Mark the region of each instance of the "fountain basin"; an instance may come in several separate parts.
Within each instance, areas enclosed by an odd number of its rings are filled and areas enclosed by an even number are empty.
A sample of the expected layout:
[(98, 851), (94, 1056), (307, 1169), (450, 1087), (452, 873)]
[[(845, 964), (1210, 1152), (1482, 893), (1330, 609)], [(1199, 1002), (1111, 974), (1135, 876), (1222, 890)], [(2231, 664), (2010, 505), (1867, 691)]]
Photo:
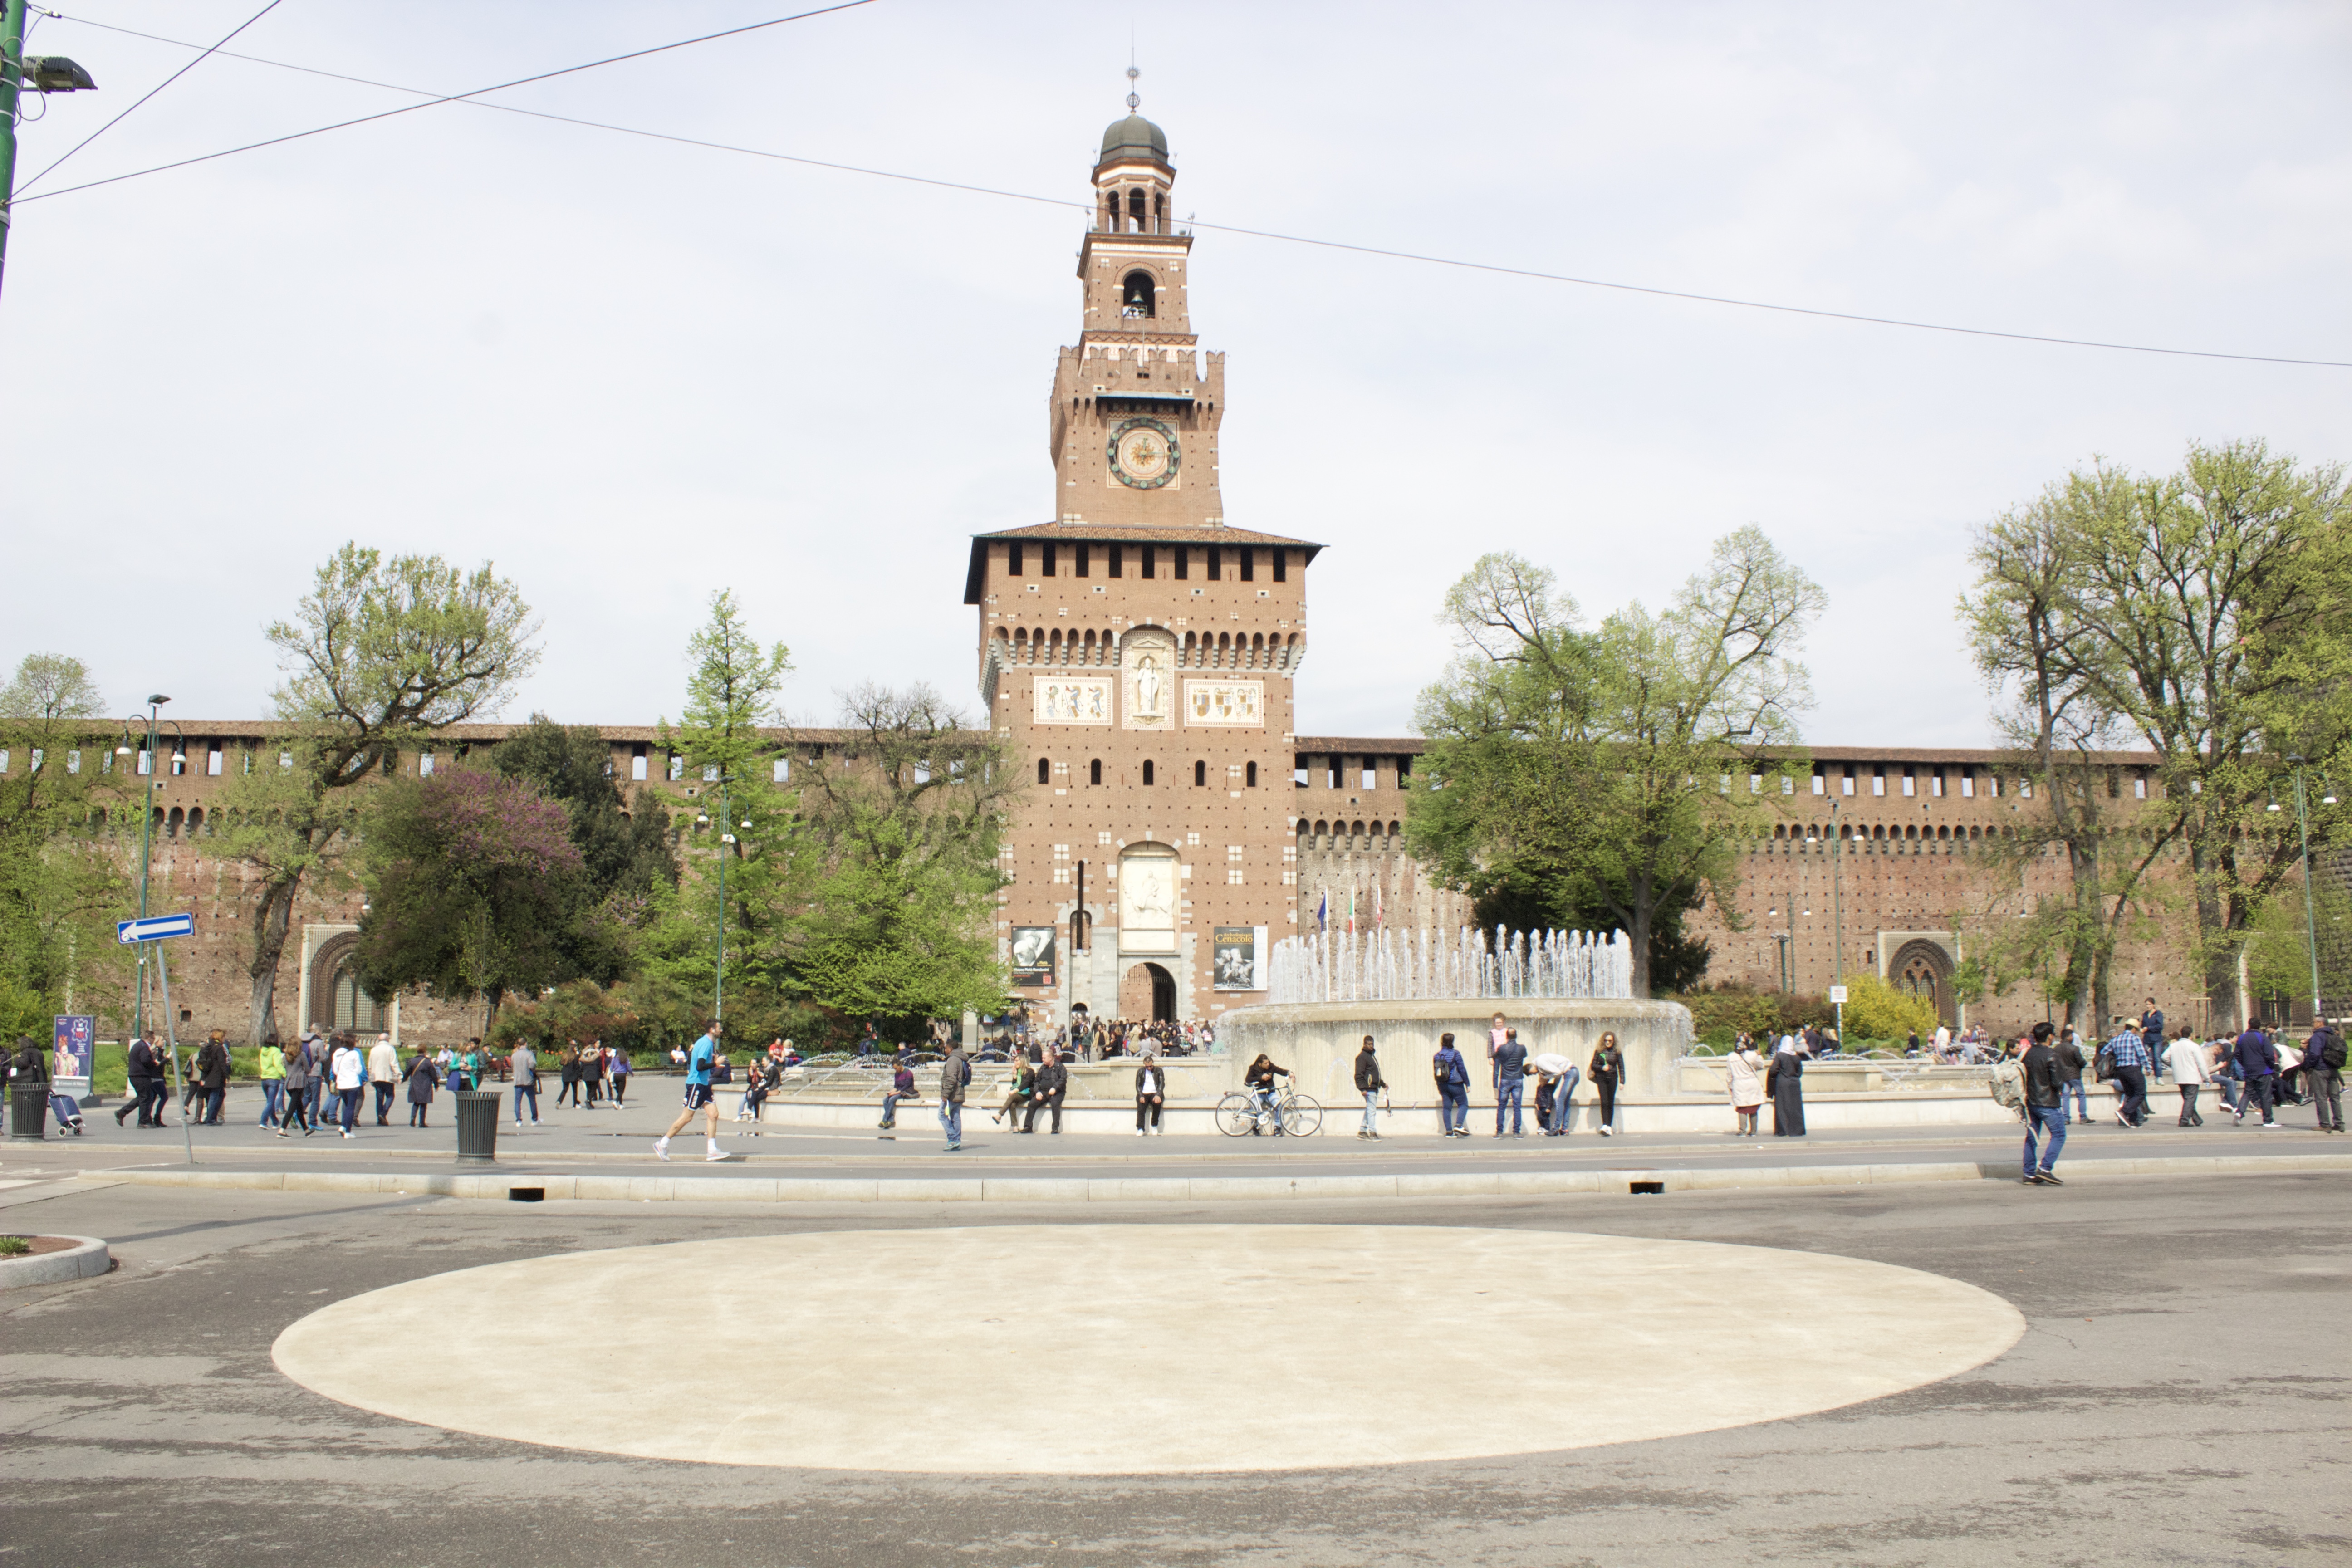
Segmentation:
[(1676, 1060), (1688, 1052), (1693, 1036), (1691, 1014), (1679, 1004), (1651, 999), (1456, 998), (1271, 1004), (1234, 1010), (1217, 1021), (1218, 1038), (1235, 1087), (1261, 1051), (1292, 1072), (1297, 1087), (1328, 1104), (1342, 1104), (1353, 1095), (1353, 1061), (1365, 1034), (1372, 1035), (1383, 1074), (1399, 1103), (1433, 1098), (1431, 1063), (1443, 1034), (1450, 1032), (1468, 1064), (1474, 1098), (1491, 1104), (1486, 1052), (1491, 1018), (1499, 1010), (1531, 1056), (1556, 1051), (1585, 1071), (1601, 1032), (1614, 1031), (1626, 1062), (1623, 1091), (1631, 1097), (1672, 1097), (1681, 1088)]

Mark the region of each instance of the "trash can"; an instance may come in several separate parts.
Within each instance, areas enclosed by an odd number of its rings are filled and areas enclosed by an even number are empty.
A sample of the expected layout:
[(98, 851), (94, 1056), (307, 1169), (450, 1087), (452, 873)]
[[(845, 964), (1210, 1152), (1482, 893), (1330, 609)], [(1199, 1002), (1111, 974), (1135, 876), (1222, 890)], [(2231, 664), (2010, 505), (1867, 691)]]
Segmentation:
[(46, 1084), (10, 1084), (9, 1134), (11, 1140), (44, 1140), (48, 1108)]
[(493, 1163), (502, 1095), (498, 1090), (457, 1090), (455, 1094), (458, 1145), (457, 1159), (462, 1163)]

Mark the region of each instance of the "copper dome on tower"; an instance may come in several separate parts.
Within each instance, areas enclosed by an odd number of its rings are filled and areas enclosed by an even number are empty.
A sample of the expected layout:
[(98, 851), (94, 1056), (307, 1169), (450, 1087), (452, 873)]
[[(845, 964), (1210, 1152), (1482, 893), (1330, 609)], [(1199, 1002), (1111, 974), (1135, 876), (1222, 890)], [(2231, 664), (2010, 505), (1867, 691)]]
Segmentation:
[(1165, 162), (1168, 156), (1168, 143), (1164, 133), (1160, 127), (1136, 112), (1108, 127), (1102, 139), (1101, 153), (1105, 162), (1120, 153), (1138, 153), (1146, 154), (1158, 161)]

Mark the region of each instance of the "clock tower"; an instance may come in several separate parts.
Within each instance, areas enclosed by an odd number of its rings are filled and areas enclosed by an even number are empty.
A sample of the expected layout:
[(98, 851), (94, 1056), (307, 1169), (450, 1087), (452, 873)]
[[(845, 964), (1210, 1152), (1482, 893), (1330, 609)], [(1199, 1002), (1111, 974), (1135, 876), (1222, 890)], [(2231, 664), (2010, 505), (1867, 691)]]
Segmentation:
[(1188, 273), (1192, 239), (1171, 211), (1175, 173), (1162, 130), (1134, 111), (1105, 132), (1092, 173), (1094, 208), (1076, 258), (1082, 306), (1077, 343), (1058, 352), (1048, 416), (1054, 492), (1052, 521), (974, 537), (965, 601), (979, 609), (980, 688), (993, 726), (1011, 744), (1029, 790), (1004, 843), (997, 934), (1016, 990), (1047, 1027), (1083, 1018), (1199, 1022), (1264, 998), (1270, 946), (1297, 930), (1293, 680), (1306, 652), (1305, 574), (1321, 546), (1281, 534), (1227, 526), (1217, 476), (1224, 356), (1201, 353), (1192, 327)]

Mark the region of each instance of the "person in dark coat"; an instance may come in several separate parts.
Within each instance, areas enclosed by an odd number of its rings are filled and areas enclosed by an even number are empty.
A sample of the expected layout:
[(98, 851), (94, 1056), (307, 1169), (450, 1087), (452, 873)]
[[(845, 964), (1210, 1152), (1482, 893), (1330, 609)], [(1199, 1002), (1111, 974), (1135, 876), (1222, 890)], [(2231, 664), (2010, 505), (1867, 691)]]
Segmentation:
[(115, 1114), (120, 1126), (125, 1116), (136, 1111), (139, 1128), (163, 1126), (161, 1111), (167, 1095), (163, 1058), (148, 1036), (133, 1041), (129, 1052), (128, 1086), (131, 1097)]
[(1137, 1133), (1140, 1135), (1163, 1132), (1162, 1115), (1166, 1095), (1166, 1075), (1153, 1055), (1147, 1052), (1135, 1075)]
[(1790, 1037), (1784, 1036), (1766, 1074), (1766, 1089), (1773, 1103), (1776, 1137), (1804, 1136), (1806, 1132), (1801, 1082), (1802, 1063)]
[(1468, 1100), (1466, 1067), (1451, 1033), (1442, 1034), (1439, 1049), (1433, 1056), (1433, 1074), (1439, 1099), (1442, 1135), (1465, 1137)]
[(1524, 1136), (1522, 1115), (1528, 1054), (1525, 1046), (1518, 1041), (1516, 1028), (1508, 1028), (1502, 1045), (1492, 1047), (1496, 1095), (1496, 1137), (1504, 1137), (1507, 1108), (1508, 1112), (1509, 1136)]
[(1036, 1073), (1033, 1100), (1026, 1111), (1023, 1131), (1033, 1132), (1040, 1110), (1050, 1110), (1051, 1118), (1050, 1132), (1059, 1135), (1063, 1102), (1067, 1085), (1067, 1070), (1059, 1058), (1059, 1053), (1049, 1048), (1045, 1061)]
[(420, 1049), (411, 1060), (403, 1075), (407, 1082), (406, 1098), (411, 1107), (411, 1127), (422, 1129), (427, 1127), (428, 1111), (436, 1090), (441, 1081), (439, 1070), (429, 1056)]
[(195, 1052), (195, 1084), (205, 1091), (205, 1113), (196, 1119), (206, 1126), (221, 1126), (221, 1107), (228, 1099), (228, 1030), (214, 1030), (202, 1051)]
[(1362, 1047), (1354, 1063), (1353, 1079), (1357, 1089), (1364, 1098), (1363, 1124), (1358, 1135), (1362, 1139), (1377, 1141), (1376, 1114), (1379, 1098), (1388, 1088), (1378, 1064), (1373, 1036), (1368, 1035), (1363, 1037)]
[(1611, 1136), (1615, 1117), (1617, 1091), (1624, 1072), (1622, 1053), (1613, 1032), (1603, 1032), (1587, 1067), (1599, 1096), (1599, 1131), (1603, 1136)]

